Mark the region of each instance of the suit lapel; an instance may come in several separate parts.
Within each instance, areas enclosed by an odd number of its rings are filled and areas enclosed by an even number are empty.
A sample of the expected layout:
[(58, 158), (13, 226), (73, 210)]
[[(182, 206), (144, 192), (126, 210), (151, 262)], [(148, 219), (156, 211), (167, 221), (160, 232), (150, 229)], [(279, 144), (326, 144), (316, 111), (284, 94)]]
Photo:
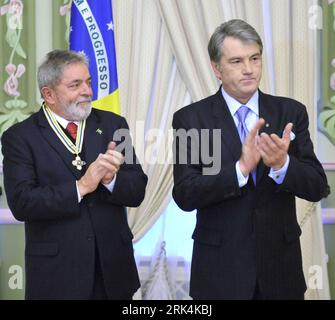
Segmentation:
[(38, 114), (38, 124), (41, 130), (41, 134), (44, 138), (49, 144), (56, 152), (72, 173), (78, 179), (82, 176), (82, 172), (78, 170), (72, 165), (72, 161), (75, 159), (75, 155), (70, 152), (62, 143), (50, 126), (46, 118), (42, 109), (42, 107)]
[(235, 124), (233, 118), (225, 101), (223, 97), (220, 89), (214, 97), (214, 101), (212, 107), (212, 111), (215, 121), (215, 128), (221, 129), (222, 140), (230, 151), (235, 159), (238, 160), (241, 154), (241, 147), (242, 147), (239, 135)]
[(95, 161), (99, 153), (104, 153), (106, 150), (103, 149), (103, 137), (107, 131), (101, 126), (101, 122), (99, 117), (96, 113), (93, 108), (91, 114), (86, 121), (86, 125), (84, 141), (84, 146), (83, 146), (85, 154), (86, 168), (94, 161)]

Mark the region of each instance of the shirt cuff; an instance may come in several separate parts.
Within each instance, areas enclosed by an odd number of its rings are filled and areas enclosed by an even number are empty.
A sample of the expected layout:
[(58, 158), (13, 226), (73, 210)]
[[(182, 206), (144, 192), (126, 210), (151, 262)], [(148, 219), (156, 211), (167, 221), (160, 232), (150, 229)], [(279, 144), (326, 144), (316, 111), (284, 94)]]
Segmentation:
[(285, 178), (289, 164), (290, 160), (289, 155), (287, 155), (287, 159), (284, 165), (281, 169), (277, 170), (275, 170), (271, 168), (269, 173), (268, 176), (274, 180), (277, 184), (282, 184)]
[(78, 202), (79, 204), (81, 202), (82, 198), (79, 191), (78, 181), (76, 181), (76, 188), (77, 192)]
[(116, 178), (116, 174), (115, 174), (111, 182), (107, 184), (102, 183), (102, 185), (106, 188), (112, 193), (114, 189)]
[(240, 168), (239, 161), (237, 161), (235, 166), (236, 170), (237, 177), (239, 186), (241, 188), (245, 186), (248, 182), (249, 176), (247, 177), (245, 177), (242, 173)]

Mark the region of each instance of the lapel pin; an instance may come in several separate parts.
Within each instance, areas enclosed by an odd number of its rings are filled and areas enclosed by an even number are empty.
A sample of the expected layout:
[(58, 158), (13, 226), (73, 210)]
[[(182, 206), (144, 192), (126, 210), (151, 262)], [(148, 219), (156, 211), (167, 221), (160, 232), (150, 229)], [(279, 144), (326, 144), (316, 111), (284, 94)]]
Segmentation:
[(102, 132), (102, 131), (99, 127), (96, 131), (96, 133), (100, 134), (101, 136)]
[(265, 125), (266, 128), (269, 128), (270, 126), (269, 122), (268, 124), (267, 122)]

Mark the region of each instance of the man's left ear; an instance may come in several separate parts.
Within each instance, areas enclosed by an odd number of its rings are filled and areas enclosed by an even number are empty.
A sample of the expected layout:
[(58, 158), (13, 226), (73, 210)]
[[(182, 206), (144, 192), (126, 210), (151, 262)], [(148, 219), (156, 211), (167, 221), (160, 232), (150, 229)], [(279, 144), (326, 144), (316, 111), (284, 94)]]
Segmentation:
[(55, 101), (54, 100), (54, 95), (52, 89), (51, 89), (48, 87), (44, 87), (41, 89), (41, 93), (44, 100), (47, 104), (52, 105), (53, 105)]

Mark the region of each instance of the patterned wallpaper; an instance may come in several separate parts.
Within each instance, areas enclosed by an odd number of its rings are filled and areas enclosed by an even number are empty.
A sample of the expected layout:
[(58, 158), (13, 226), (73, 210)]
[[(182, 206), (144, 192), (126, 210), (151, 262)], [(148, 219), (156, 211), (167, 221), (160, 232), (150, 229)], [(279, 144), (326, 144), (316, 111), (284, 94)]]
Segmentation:
[(323, 1), (323, 18), (322, 47), (322, 69), (323, 91), (323, 108), (319, 115), (318, 124), (319, 130), (325, 134), (335, 148), (335, 0), (329, 0), (327, 1)]

